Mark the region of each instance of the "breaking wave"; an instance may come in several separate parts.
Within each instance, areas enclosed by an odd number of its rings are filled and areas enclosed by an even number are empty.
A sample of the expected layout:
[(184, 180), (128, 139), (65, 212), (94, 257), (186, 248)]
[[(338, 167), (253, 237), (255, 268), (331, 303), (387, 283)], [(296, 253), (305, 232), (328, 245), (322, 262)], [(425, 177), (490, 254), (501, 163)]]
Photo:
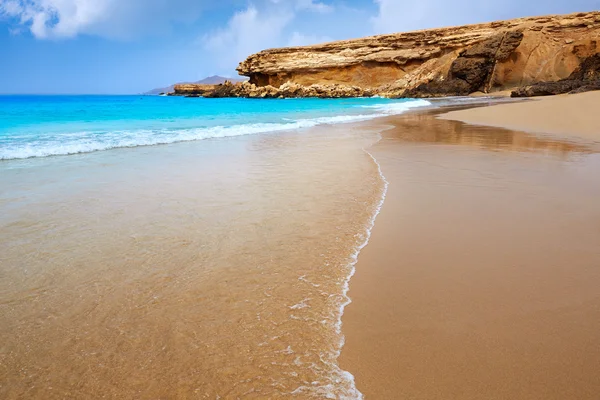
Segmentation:
[(283, 119), (283, 123), (251, 123), (226, 126), (219, 126), (177, 129), (143, 129), (100, 131), (88, 131), (48, 134), (25, 140), (12, 140), (8, 142), (0, 143), (0, 160), (20, 159), (84, 153), (120, 148), (157, 145), (199, 140), (276, 132), (308, 128), (325, 124), (335, 124), (362, 121), (393, 114), (400, 114), (414, 108), (432, 105), (426, 100), (410, 100), (397, 103), (362, 106), (356, 106), (372, 111), (361, 114), (301, 119)]

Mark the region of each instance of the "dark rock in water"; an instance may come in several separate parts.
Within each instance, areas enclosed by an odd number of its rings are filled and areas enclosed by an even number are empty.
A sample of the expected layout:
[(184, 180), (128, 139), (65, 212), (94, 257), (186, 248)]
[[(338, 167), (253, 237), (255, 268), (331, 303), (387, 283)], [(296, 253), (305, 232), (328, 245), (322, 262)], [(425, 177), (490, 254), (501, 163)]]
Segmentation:
[(594, 90), (600, 90), (600, 52), (583, 60), (579, 66), (573, 71), (569, 77), (555, 82), (541, 82), (531, 85), (521, 87), (515, 90), (511, 93), (511, 97), (528, 97), (554, 95), (568, 93), (579, 93)]

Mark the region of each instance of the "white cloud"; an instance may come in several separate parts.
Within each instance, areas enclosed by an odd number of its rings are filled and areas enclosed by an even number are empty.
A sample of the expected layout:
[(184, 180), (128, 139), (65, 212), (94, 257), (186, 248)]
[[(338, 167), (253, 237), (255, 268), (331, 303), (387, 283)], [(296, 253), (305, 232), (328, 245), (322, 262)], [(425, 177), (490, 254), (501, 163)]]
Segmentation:
[(320, 2), (312, 0), (296, 0), (296, 9), (301, 10), (306, 10), (321, 13), (328, 13), (333, 11), (334, 7), (330, 5)]
[[(192, 22), (198, 19), (202, 10), (208, 7), (217, 8), (232, 4), (234, 0), (219, 0), (218, 4), (213, 0), (0, 0), (0, 17), (10, 18), (14, 25), (11, 29), (26, 27), (35, 37), (42, 39), (53, 38), (71, 38), (81, 34), (92, 35), (109, 38), (129, 38), (148, 33), (160, 33), (175, 23)], [(333, 11), (334, 7), (317, 0), (256, 0), (262, 9), (273, 9), (274, 14), (284, 9), (290, 12), (308, 12), (324, 14)]]
[(139, 33), (155, 32), (168, 27), (170, 23), (192, 21), (199, 16), (205, 1), (183, 0), (173, 0), (169, 1), (161, 0), (0, 0), (0, 15), (11, 19), (18, 25), (27, 27), (35, 37), (42, 39), (49, 38), (70, 38), (82, 34), (94, 35), (111, 38), (126, 38), (134, 36)]
[(294, 14), (288, 8), (278, 9), (274, 12), (265, 11), (261, 12), (254, 6), (250, 6), (246, 9), (235, 13), (228, 23), (226, 27), (203, 37), (204, 47), (213, 54), (214, 62), (223, 67), (232, 67), (249, 55), (265, 48), (279, 46), (283, 29), (293, 20)]
[[(483, 22), (490, 15), (494, 15), (492, 11), (495, 7), (490, 0), (457, 0), (450, 2), (443, 0), (425, 0), (413, 1), (391, 0), (374, 0), (378, 8), (378, 14), (371, 19), (374, 33), (392, 33), (431, 28), (479, 22)], [(507, 4), (514, 0), (506, 0), (502, 5), (507, 8)]]
[(329, 37), (320, 37), (316, 35), (304, 35), (297, 31), (290, 34), (287, 30), (302, 13), (311, 13), (326, 14), (334, 10), (333, 6), (314, 0), (269, 0), (259, 6), (251, 4), (246, 9), (236, 12), (227, 23), (225, 27), (216, 30), (202, 37), (201, 42), (203, 46), (211, 55), (211, 63), (216, 65), (223, 70), (231, 70), (241, 61), (250, 55), (266, 48), (312, 44), (329, 40)]
[(287, 46), (293, 47), (298, 46), (302, 46), (311, 45), (333, 41), (333, 39), (327, 36), (307, 35), (294, 31), (288, 41)]
[(5, 14), (10, 16), (14, 16), (18, 15), (21, 11), (21, 6), (18, 1), (12, 0), (6, 0), (0, 2), (0, 12), (5, 13)]
[(326, 13), (330, 12), (334, 10), (333, 6), (319, 1), (311, 0), (270, 0), (270, 3), (277, 5), (290, 5), (297, 10), (302, 11), (309, 11), (321, 13)]
[(407, 28), (402, 27), (404, 21), (408, 19), (406, 14), (411, 14), (410, 17), (413, 18), (422, 12), (427, 10), (427, 6), (419, 6), (424, 3), (423, 1), (415, 2), (415, 6), (409, 6), (402, 2), (391, 0), (374, 0), (379, 7), (379, 11), (377, 15), (371, 19), (375, 33), (389, 33), (398, 32)]
[(600, 0), (531, 0), (527, 1), (519, 0), (505, 0), (501, 2), (494, 0), (455, 0), (450, 2), (446, 0), (372, 0), (378, 8), (378, 14), (371, 19), (373, 33), (390, 33), (437, 27), (452, 26), (528, 16), (551, 14), (561, 14), (598, 9), (600, 5)]

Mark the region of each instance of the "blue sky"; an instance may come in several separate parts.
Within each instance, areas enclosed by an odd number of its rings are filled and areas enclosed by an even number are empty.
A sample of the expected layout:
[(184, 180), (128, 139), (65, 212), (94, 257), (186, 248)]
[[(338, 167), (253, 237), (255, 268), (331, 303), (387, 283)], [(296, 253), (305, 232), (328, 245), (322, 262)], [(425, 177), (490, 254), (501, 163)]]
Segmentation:
[(600, 9), (600, 0), (352, 0), (0, 0), (0, 93), (137, 93), (180, 81), (191, 81), (215, 74), (234, 77), (236, 64), (250, 54), (265, 48), (313, 43), (375, 34), (480, 22), (524, 16), (596, 10)]

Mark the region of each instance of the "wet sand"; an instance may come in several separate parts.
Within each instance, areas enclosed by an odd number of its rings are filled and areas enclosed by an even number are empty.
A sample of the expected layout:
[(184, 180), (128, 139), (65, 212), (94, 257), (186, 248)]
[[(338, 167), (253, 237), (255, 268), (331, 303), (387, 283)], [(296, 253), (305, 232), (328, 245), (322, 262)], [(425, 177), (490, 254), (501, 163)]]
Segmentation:
[(451, 120), (458, 120), (477, 125), (494, 126), (536, 133), (549, 134), (571, 138), (575, 138), (600, 143), (600, 114), (598, 110), (600, 103), (600, 90), (585, 93), (570, 95), (553, 96), (537, 98), (523, 102), (496, 105), (491, 107), (477, 108), (452, 112), (440, 117)]
[[(597, 144), (540, 136), (496, 128), (470, 126), (461, 122), (439, 119), (431, 113), (402, 116), (376, 122), (394, 127), (384, 133), (384, 138), (369, 150), (379, 163), (390, 187), (367, 248), (362, 249), (350, 287), (351, 302), (342, 318), (346, 342), (340, 358), (340, 367), (354, 374), (357, 387), (368, 399), (599, 399), (600, 389), (600, 250), (600, 158)], [(520, 108), (535, 103), (521, 103), (468, 110), (454, 115), (483, 115), (494, 110)]]
[(78, 155), (3, 162), (0, 178), (0, 399), (204, 399), (357, 398), (352, 377), (339, 369), (336, 362), (342, 343), (340, 319), (357, 250), (365, 241), (384, 188), (376, 163), (363, 149), (378, 139), (378, 132), (337, 125), (304, 130), (97, 152)]

